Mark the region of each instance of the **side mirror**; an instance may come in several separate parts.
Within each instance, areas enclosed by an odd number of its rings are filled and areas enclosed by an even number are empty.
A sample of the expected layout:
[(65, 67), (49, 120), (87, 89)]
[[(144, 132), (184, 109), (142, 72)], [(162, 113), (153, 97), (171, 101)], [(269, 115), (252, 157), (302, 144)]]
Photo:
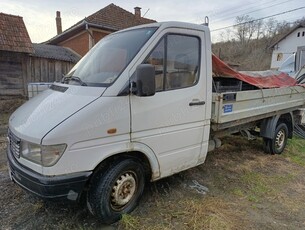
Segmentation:
[(141, 64), (137, 67), (136, 72), (136, 87), (137, 89), (135, 94), (138, 96), (144, 96), (142, 97), (149, 96), (153, 96), (155, 93), (155, 68), (153, 65), (149, 64)]

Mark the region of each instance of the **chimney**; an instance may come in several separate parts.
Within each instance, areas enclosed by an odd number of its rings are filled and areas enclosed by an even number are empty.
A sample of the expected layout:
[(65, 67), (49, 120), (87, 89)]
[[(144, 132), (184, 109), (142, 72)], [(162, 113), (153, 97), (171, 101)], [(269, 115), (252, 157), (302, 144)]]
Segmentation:
[(134, 15), (135, 13), (136, 18), (141, 18), (141, 8), (140, 7), (136, 7), (134, 8), (135, 12)]
[(57, 34), (61, 34), (62, 32), (62, 25), (61, 20), (60, 11), (56, 11), (56, 20)]

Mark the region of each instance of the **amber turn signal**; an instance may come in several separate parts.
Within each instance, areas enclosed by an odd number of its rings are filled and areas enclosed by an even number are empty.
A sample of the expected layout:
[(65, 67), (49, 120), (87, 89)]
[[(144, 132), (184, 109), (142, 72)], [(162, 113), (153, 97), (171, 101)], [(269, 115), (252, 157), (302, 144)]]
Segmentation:
[(107, 133), (110, 134), (114, 134), (118, 131), (117, 130), (116, 128), (114, 128), (107, 130)]

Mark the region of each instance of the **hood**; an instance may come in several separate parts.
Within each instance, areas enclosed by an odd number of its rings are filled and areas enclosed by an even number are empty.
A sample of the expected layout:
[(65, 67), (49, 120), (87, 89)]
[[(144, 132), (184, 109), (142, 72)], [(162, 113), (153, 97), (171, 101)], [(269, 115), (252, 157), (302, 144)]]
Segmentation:
[(106, 88), (96, 87), (89, 87), (61, 84), (54, 84), (51, 88), (39, 94), (31, 99), (16, 110), (11, 116), (9, 120), (9, 128), (15, 135), (22, 139), (35, 143), (41, 143), (42, 138), (56, 126), (75, 113), (102, 95)]

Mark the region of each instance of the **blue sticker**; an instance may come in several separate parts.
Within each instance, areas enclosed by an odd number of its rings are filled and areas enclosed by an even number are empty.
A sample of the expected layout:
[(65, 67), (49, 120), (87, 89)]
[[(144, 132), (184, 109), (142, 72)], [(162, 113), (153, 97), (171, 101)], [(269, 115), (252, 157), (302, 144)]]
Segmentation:
[(233, 111), (233, 104), (228, 104), (223, 106), (224, 112), (225, 113), (229, 113)]

